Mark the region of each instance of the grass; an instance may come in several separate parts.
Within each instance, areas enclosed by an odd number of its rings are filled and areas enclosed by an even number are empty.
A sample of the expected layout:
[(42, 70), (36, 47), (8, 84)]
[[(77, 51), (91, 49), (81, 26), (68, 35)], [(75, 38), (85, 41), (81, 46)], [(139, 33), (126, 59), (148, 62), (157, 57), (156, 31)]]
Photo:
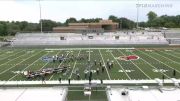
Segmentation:
[[(84, 90), (83, 89), (85, 88), (81, 87), (69, 87), (68, 90), (68, 96), (67, 97), (68, 101), (88, 101), (89, 100), (89, 96), (84, 96)], [(91, 101), (108, 101), (107, 98), (105, 88), (100, 88), (102, 87), (96, 88), (95, 87), (91, 89), (91, 98), (90, 96)]]
[[(92, 64), (94, 63), (94, 60), (97, 60), (97, 65), (92, 67), (91, 69), (95, 71), (98, 67), (100, 70), (100, 74), (93, 73), (93, 79), (116, 80), (121, 80), (130, 79), (128, 80), (137, 79), (135, 80), (142, 79), (147, 79), (162, 78), (162, 75), (165, 75), (166, 78), (171, 78), (173, 77), (179, 79), (180, 77), (180, 49), (178, 48), (168, 48), (168, 50), (165, 48), (147, 48), (153, 52), (147, 50), (146, 48), (137, 48), (133, 50), (127, 49), (120, 49), (115, 49), (71, 49), (72, 53), (69, 54), (73, 54), (76, 56), (81, 55), (85, 55), (89, 56), (89, 58)], [(84, 71), (87, 65), (88, 58), (80, 61), (66, 62), (64, 62), (60, 64), (57, 60), (55, 63), (51, 62), (45, 62), (40, 59), (44, 56), (60, 55), (62, 54), (67, 55), (69, 50), (68, 49), (64, 50), (55, 50), (49, 51), (42, 49), (21, 49), (15, 48), (17, 49), (6, 49), (0, 50), (0, 80), (28, 80), (22, 75), (13, 73), (13, 71), (25, 71), (29, 70), (36, 71), (43, 68), (51, 68), (49, 67), (55, 68), (59, 66), (68, 65), (70, 65), (71, 68), (69, 72), (65, 75), (61, 74), (62, 73), (50, 75), (46, 77), (46, 80), (57, 80), (60, 76), (64, 79), (68, 79), (69, 78), (73, 79), (77, 79), (77, 77), (72, 71), (78, 68), (79, 68), (80, 77), (82, 77), (79, 79), (85, 79), (84, 75)], [(108, 59), (114, 61), (114, 66), (111, 70), (106, 66), (105, 72), (103, 74), (101, 71), (101, 66), (99, 65), (99, 61), (101, 61), (106, 64), (106, 63)], [(129, 55), (136, 55), (141, 57), (137, 60), (126, 61), (117, 59), (117, 57), (122, 56), (126, 56)], [(173, 70), (176, 70), (176, 76), (173, 76)], [(37, 79), (33, 79), (36, 80), (40, 80), (38, 77)]]
[[(46, 80), (58, 80), (59, 76), (66, 80), (69, 78), (77, 80), (77, 76), (72, 72), (78, 68), (79, 68), (80, 76), (82, 80), (86, 79), (84, 75), (84, 70), (86, 69), (88, 60), (90, 60), (92, 65), (96, 59), (97, 64), (90, 69), (95, 71), (98, 67), (100, 70), (100, 74), (93, 73), (93, 79), (95, 80), (99, 79), (108, 80), (130, 80), (137, 79), (135, 80), (145, 79), (149, 79), (162, 78), (162, 75), (165, 75), (165, 78), (175, 78), (180, 79), (180, 47), (167, 47), (167, 46), (159, 48), (155, 47), (149, 47), (130, 49), (123, 49), (117, 48), (113, 49), (107, 48), (102, 49), (98, 48), (94, 49), (92, 48), (88, 49), (88, 48), (77, 49), (75, 48), (69, 49), (57, 48), (60, 50), (46, 50), (42, 48), (35, 48), (31, 49), (25, 48), (4, 48), (0, 50), (0, 80), (12, 81), (17, 80), (27, 80), (24, 75), (12, 73), (15, 71), (26, 71), (28, 70), (35, 71), (39, 70), (43, 68), (56, 68), (59, 66), (70, 65), (71, 69), (66, 75), (60, 73), (46, 76)], [(65, 55), (70, 54), (74, 54), (75, 56), (84, 55), (88, 56), (88, 59), (81, 60), (69, 62), (58, 63), (60, 62), (56, 61), (55, 63), (42, 61), (42, 57), (45, 56), (62, 55), (63, 53)], [(68, 86), (68, 93), (67, 97), (68, 101), (88, 101), (89, 97), (84, 95), (83, 86), (76, 86), (78, 87)], [(97, 87), (97, 92), (95, 86), (92, 89), (91, 101), (107, 101), (106, 91), (104, 87)], [(111, 61), (114, 61), (114, 67), (109, 70), (107, 65), (104, 73), (101, 72), (101, 66), (99, 65), (99, 61), (103, 61), (101, 62), (105, 65), (108, 59)], [(141, 57), (137, 60), (126, 61), (117, 59), (117, 57), (122, 56), (127, 56), (130, 55), (136, 55)], [(173, 76), (173, 71), (176, 70), (176, 76)], [(32, 80), (41, 80), (39, 77)], [(153, 51), (147, 51), (151, 49)], [(67, 52), (72, 51), (71, 53)]]

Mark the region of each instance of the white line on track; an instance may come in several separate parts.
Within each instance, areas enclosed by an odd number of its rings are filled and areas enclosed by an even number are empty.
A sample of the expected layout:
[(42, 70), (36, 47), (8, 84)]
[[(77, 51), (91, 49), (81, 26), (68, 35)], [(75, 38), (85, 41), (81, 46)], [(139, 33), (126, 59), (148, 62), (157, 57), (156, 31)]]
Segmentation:
[(179, 51), (172, 51), (176, 54), (180, 54)]
[[(24, 71), (31, 66), (41, 59), (42, 57), (48, 54), (47, 52), (46, 54), (45, 54), (39, 58), (37, 59), (32, 63), (26, 67), (22, 70), (20, 71)], [(15, 75), (8, 80), (10, 81), (11, 80), (18, 75), (20, 74), (17, 74)], [(37, 53), (37, 55), (38, 55), (38, 54)]]
[[(132, 64), (133, 62), (133, 65), (139, 69), (144, 75), (150, 79), (152, 78), (146, 74), (143, 70), (132, 61), (130, 60)], [(125, 57), (125, 54), (119, 50), (117, 51), (121, 52), (121, 55), (122, 53)]]
[(104, 65), (105, 65), (105, 68), (107, 72), (109, 78), (111, 81), (111, 78), (107, 69), (107, 65), (106, 67), (104, 59), (100, 50), (98, 49), (101, 57)]
[(165, 65), (173, 70), (176, 70), (179, 74), (180, 72), (180, 71), (179, 71), (172, 67), (168, 65), (157, 59), (142, 51), (138, 50), (139, 51), (144, 54), (148, 56), (161, 63)]
[[(141, 57), (140, 59), (142, 60), (149, 65), (155, 69), (157, 69), (157, 68), (147, 61), (145, 60)], [(170, 77), (161, 71), (160, 72), (160, 73), (165, 75), (166, 77), (170, 78)], [(131, 53), (136, 55), (138, 55), (132, 52)]]
[(180, 57), (175, 56), (175, 54), (171, 54), (164, 52), (162, 53), (164, 53), (172, 56), (176, 58), (180, 59)]
[[(49, 62), (46, 63), (46, 64), (42, 66), (39, 70), (43, 69)], [(60, 51), (55, 54), (57, 55), (62, 51)]]
[(23, 51), (25, 50), (23, 50), (21, 51), (16, 53), (8, 56), (8, 57), (1, 58), (0, 60), (3, 60), (8, 58), (12, 56), (14, 56)]
[(2, 54), (0, 54), (0, 57), (7, 54), (8, 53), (2, 52)]
[[(1, 66), (7, 63), (9, 63), (9, 62), (19, 58), (27, 54), (23, 54), (11, 60), (0, 65)], [(7, 69), (1, 72), (0, 71), (0, 75), (7, 71), (8, 70), (12, 68), (11, 66), (11, 68), (7, 68)], [(16, 65), (15, 63), (14, 65)]]
[(44, 49), (47, 50), (81, 50), (94, 49), (99, 49), (97, 50), (106, 49), (136, 49), (134, 48), (54, 48), (52, 49), (48, 48)]
[(113, 52), (110, 52), (112, 56), (117, 63), (121, 68), (128, 78), (129, 79), (131, 80), (131, 78), (124, 69), (114, 56), (112, 53)]
[[(76, 60), (73, 66), (71, 73), (69, 77), (70, 79), (72, 76), (72, 74), (76, 65), (77, 61), (78, 60)], [(79, 57), (81, 51), (81, 49), (78, 54)]]
[[(61, 66), (64, 61), (64, 60), (57, 66), (60, 67)], [(53, 73), (49, 79), (50, 80), (53, 78), (54, 74)], [(67, 57), (68, 56), (70, 52), (68, 52), (65, 57)]]
[[(155, 52), (156, 54), (161, 56), (175, 63), (180, 64), (180, 63), (173, 60), (167, 57)], [(164, 53), (172, 56), (173, 55), (163, 52)], [(174, 55), (173, 57), (175, 57)], [(177, 56), (176, 58), (178, 58)]]
[(89, 50), (89, 62), (90, 60), (90, 48)]
[[(8, 70), (3, 71), (3, 73), (1, 71), (1, 74), (5, 73), (7, 71), (13, 68), (19, 64), (23, 62), (36, 55), (40, 53), (41, 52), (43, 51), (41, 51), (33, 55), (31, 55), (31, 56), (27, 58), (15, 65), (10, 68), (6, 69)], [(8, 79), (8, 81), (9, 81), (9, 80)]]

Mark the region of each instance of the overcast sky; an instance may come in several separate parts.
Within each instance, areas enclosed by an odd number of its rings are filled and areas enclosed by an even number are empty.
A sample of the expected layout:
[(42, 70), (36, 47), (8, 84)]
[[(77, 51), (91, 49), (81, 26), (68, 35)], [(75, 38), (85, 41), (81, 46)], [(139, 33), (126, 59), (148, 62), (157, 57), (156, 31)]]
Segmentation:
[[(79, 19), (84, 18), (94, 18), (99, 17), (107, 20), (109, 15), (114, 15), (120, 17), (125, 17), (130, 19), (136, 21), (137, 17), (137, 0), (85, 0), (43, 0), (41, 1), (42, 11), (42, 19), (49, 19), (57, 21), (64, 22), (67, 18), (74, 17), (79, 20)], [(0, 0), (0, 20), (7, 21), (21, 21), (38, 22), (40, 18), (39, 13), (39, 4), (38, 0)], [(159, 15), (158, 16), (166, 14), (169, 15), (180, 15), (180, 0), (145, 0), (139, 0), (139, 21), (145, 21), (147, 20), (147, 16), (146, 16), (149, 11), (153, 11), (157, 13)]]

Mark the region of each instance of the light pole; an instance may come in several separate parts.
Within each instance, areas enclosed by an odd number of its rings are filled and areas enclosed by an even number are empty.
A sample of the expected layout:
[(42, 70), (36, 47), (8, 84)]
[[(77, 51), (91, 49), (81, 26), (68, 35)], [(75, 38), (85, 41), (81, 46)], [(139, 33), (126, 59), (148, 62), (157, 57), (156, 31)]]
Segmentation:
[(137, 20), (136, 27), (138, 30), (139, 25), (138, 25), (139, 13), (139, 0), (138, 1), (138, 2), (136, 6), (137, 8)]
[(40, 24), (41, 34), (42, 32), (42, 24), (41, 11), (41, 0), (39, 0), (39, 9), (40, 13), (39, 11), (40, 15)]

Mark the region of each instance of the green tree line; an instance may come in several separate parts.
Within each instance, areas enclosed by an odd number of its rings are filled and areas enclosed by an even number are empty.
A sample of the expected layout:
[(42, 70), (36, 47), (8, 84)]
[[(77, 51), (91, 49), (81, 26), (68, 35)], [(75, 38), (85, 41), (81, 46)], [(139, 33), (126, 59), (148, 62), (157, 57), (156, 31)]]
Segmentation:
[[(40, 23), (32, 23), (25, 21), (11, 21), (13, 22), (5, 21), (0, 21), (0, 36), (14, 35), (18, 32), (40, 32)], [(158, 15), (154, 12), (150, 11), (147, 15), (148, 19), (148, 21), (144, 22), (139, 22), (139, 27), (160, 27), (175, 28), (179, 28), (180, 26), (180, 15), (174, 16), (169, 16), (167, 15), (157, 16)], [(95, 18), (87, 19), (83, 18), (79, 20), (78, 20), (75, 18), (72, 17), (68, 19), (63, 23), (62, 22), (58, 22), (46, 19), (42, 19), (43, 33), (44, 32), (51, 32), (53, 29), (53, 27), (62, 26), (68, 26), (68, 23), (85, 23), (98, 22), (103, 19), (101, 18)], [(132, 29), (136, 27), (136, 22), (132, 21), (132, 20), (122, 17), (121, 18), (113, 15), (110, 15), (108, 19), (119, 24), (119, 29)]]

